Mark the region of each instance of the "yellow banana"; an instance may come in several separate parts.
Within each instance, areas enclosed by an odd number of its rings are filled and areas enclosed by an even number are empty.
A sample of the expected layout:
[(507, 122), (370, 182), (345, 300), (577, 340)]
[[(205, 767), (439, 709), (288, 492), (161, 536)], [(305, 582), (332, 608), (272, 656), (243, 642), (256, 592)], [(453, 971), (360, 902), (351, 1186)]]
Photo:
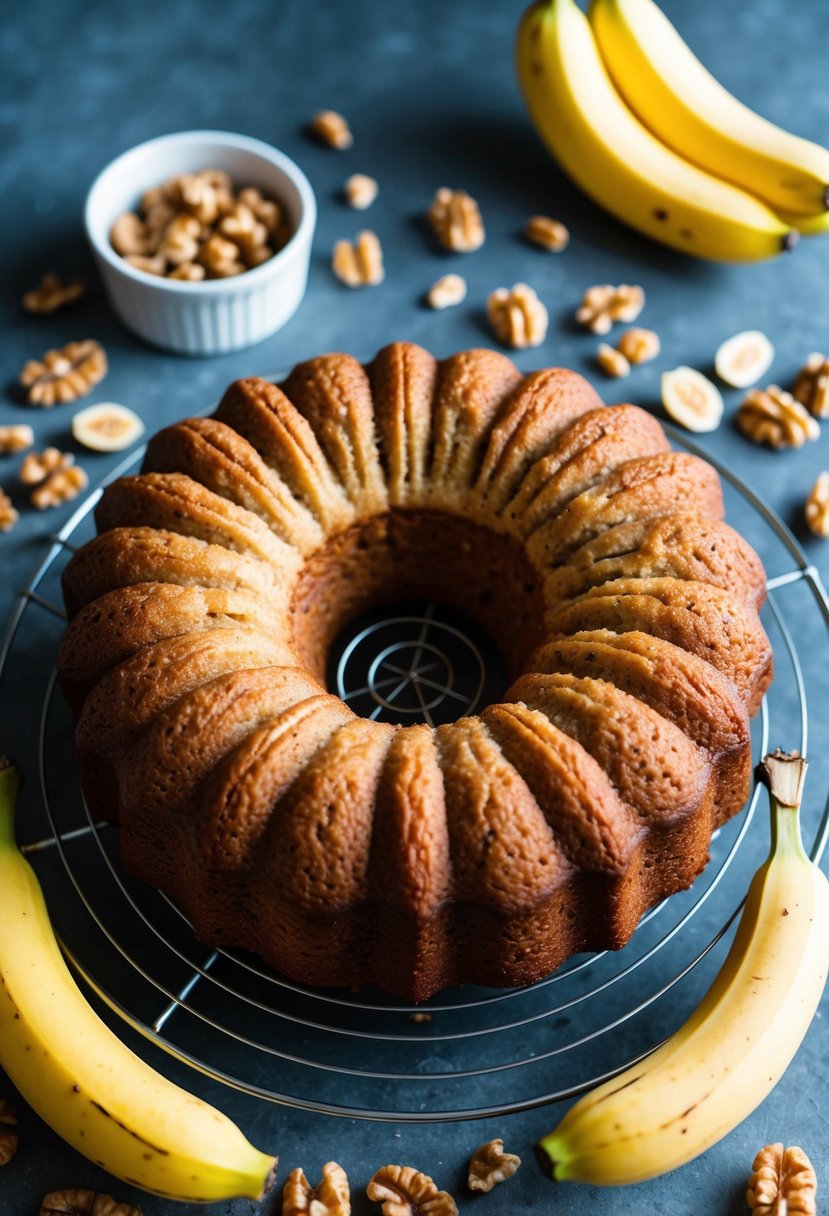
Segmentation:
[(801, 235), (808, 236), (822, 235), (829, 232), (829, 210), (811, 216), (797, 215), (783, 211), (779, 211), (780, 217), (783, 222), (798, 230)]
[(517, 37), (517, 65), (519, 80), (532, 120), (547, 145), (568, 173), (586, 193), (619, 218), (648, 235), (684, 252), (715, 260), (746, 261), (771, 257), (792, 246), (798, 236), (758, 199), (691, 164), (666, 147), (640, 123), (620, 97), (605, 68), (588, 21), (573, 0), (539, 0), (523, 15)]
[(640, 1182), (676, 1168), (698, 1156), (741, 1122), (768, 1094), (787, 1067), (809, 1027), (821, 997), (829, 965), (829, 881), (803, 850), (797, 816), (806, 761), (778, 751), (764, 761), (771, 794), (772, 840), (770, 856), (752, 880), (735, 939), (722, 968), (702, 1002), (686, 1024), (649, 1057), (585, 1096), (570, 1109), (556, 1129), (539, 1143), (539, 1157), (555, 1178), (613, 1185)]
[(659, 139), (690, 161), (763, 199), (772, 209), (803, 215), (819, 215), (829, 207), (829, 150), (779, 128), (738, 101), (702, 65), (654, 0), (592, 0), (588, 16), (604, 62), (617, 88), (636, 115)]
[(164, 1079), (121, 1043), (89, 1006), (67, 968), (51, 927), (42, 892), (34, 873), (14, 842), (14, 806), (20, 782), (20, 770), (0, 756), (0, 909), (3, 929), (0, 938), (0, 1064), (25, 1099), (62, 1138), (117, 1177), (140, 1188), (173, 1199), (202, 1203), (236, 1197), (261, 1198), (275, 1174), (276, 1159), (256, 1150), (232, 1121), (208, 1104)]

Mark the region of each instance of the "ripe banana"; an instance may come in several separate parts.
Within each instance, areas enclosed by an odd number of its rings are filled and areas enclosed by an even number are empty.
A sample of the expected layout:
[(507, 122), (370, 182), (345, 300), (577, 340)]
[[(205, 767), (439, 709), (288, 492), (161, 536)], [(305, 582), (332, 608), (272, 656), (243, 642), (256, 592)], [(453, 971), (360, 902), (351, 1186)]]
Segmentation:
[(829, 150), (779, 128), (738, 101), (702, 65), (654, 0), (592, 0), (588, 16), (602, 57), (614, 83), (633, 112), (662, 141), (690, 161), (758, 196), (774, 209), (806, 216), (822, 214), (829, 206)]
[(0, 938), (0, 1063), (23, 1097), (59, 1135), (87, 1157), (128, 1183), (171, 1199), (203, 1203), (236, 1197), (261, 1198), (275, 1175), (276, 1159), (257, 1151), (228, 1118), (204, 1102), (164, 1079), (121, 1043), (90, 1007), (67, 969), (50, 924), (42, 892), (34, 873), (14, 842), (14, 806), (21, 779), (19, 769), (0, 756), (0, 907), (3, 929)]
[(687, 162), (660, 142), (628, 109), (608, 76), (587, 19), (573, 0), (538, 0), (522, 17), (517, 39), (517, 65), (519, 80), (532, 120), (546, 144), (577, 184), (596, 201), (633, 227), (681, 251), (714, 260), (745, 261), (769, 258), (792, 246), (798, 236), (758, 199)]
[(803, 850), (797, 818), (806, 760), (777, 751), (766, 758), (762, 767), (770, 787), (772, 827), (771, 853), (751, 883), (738, 930), (723, 967), (690, 1020), (649, 1057), (580, 1099), (538, 1147), (540, 1161), (557, 1178), (612, 1185), (640, 1182), (676, 1168), (698, 1156), (741, 1122), (768, 1094), (791, 1061), (812, 1020), (820, 1000), (829, 967), (829, 881)]

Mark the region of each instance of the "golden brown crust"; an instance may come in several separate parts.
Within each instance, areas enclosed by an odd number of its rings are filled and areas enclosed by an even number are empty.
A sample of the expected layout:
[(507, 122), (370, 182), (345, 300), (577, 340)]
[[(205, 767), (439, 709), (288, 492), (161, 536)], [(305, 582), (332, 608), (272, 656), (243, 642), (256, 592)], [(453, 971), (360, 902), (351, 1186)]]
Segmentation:
[(386, 473), (390, 506), (399, 506), (421, 501), (425, 499), (432, 432), (433, 403), (438, 366), (434, 356), (412, 343), (394, 343), (380, 351), (367, 369), (373, 397), (380, 447), (380, 457)]
[(214, 418), (192, 418), (172, 425), (158, 432), (149, 442), (142, 468), (143, 472), (184, 473), (216, 494), (255, 514), (284, 541), (306, 554), (322, 544), (323, 534), (318, 523), (307, 509), (299, 503), (275, 471), (266, 464), (251, 445), (228, 425)]
[(185, 586), (212, 587), (233, 591), (245, 591), (260, 595), (270, 595), (274, 588), (273, 568), (262, 560), (201, 539), (157, 528), (139, 527), (117, 528), (102, 533), (75, 553), (62, 573), (62, 587), (68, 616), (71, 620), (84, 605), (112, 590), (140, 583), (161, 581)]
[(545, 599), (550, 607), (578, 596), (606, 582), (623, 577), (670, 577), (705, 582), (733, 592), (759, 611), (766, 597), (766, 576), (759, 557), (744, 539), (723, 521), (684, 511), (620, 524), (605, 531), (578, 549), (565, 564), (550, 572), (545, 582)]

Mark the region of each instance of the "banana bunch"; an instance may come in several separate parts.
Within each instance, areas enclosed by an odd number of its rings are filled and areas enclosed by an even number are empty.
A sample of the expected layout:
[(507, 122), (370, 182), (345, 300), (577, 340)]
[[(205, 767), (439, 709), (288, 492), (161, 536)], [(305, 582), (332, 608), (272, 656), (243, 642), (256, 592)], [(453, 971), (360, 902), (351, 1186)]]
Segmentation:
[(829, 968), (829, 881), (802, 849), (798, 812), (806, 763), (801, 757), (777, 752), (767, 757), (760, 769), (770, 789), (772, 837), (770, 856), (753, 878), (734, 941), (720, 972), (690, 1020), (650, 1056), (579, 1100), (550, 1135), (538, 1144), (539, 1159), (553, 1177), (609, 1186), (640, 1182), (683, 1165), (716, 1143), (754, 1110), (780, 1079), (805, 1035), (820, 1001)]
[(32, 1108), (66, 1141), (119, 1179), (176, 1201), (209, 1202), (236, 1197), (261, 1198), (275, 1175), (276, 1159), (257, 1151), (230, 1120), (214, 1108), (163, 1078), (120, 1042), (87, 1003), (68, 970), (58, 946), (36, 876), (14, 844), (14, 807), (20, 783), (20, 770), (0, 756), (0, 1038), (0, 1065)]
[(653, 0), (592, 0), (587, 17), (573, 0), (538, 0), (523, 15), (517, 38), (517, 73), (530, 115), (543, 140), (568, 174), (595, 201), (639, 231), (685, 253), (722, 262), (766, 259), (792, 247), (799, 237), (829, 230), (829, 150), (775, 127), (736, 100), (703, 67)]

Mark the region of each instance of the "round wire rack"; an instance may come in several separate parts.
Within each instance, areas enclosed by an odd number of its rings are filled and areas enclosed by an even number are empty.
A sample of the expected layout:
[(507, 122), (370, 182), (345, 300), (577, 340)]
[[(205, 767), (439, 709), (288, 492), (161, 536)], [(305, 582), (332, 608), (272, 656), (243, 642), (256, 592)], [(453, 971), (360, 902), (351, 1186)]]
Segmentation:
[[(468, 987), (443, 992), (422, 1006), (411, 1006), (379, 992), (310, 989), (288, 981), (241, 952), (208, 948), (196, 940), (189, 924), (170, 900), (128, 876), (120, 867), (117, 828), (93, 820), (82, 798), (75, 765), (71, 716), (56, 689), (54, 659), (64, 620), (59, 577), (69, 553), (94, 534), (92, 515), (103, 485), (80, 506), (52, 541), (31, 582), (18, 596), (0, 654), (0, 695), (9, 712), (4, 728), (29, 772), (39, 772), (39, 789), (30, 789), (17, 831), (39, 873), (63, 950), (83, 981), (136, 1032), (206, 1075), (259, 1098), (310, 1111), (391, 1122), (441, 1122), (509, 1114), (577, 1095), (651, 1052), (697, 1001), (714, 971), (750, 878), (768, 848), (765, 818), (756, 814), (761, 790), (753, 787), (745, 810), (715, 835), (710, 863), (693, 887), (650, 910), (623, 951), (578, 955), (549, 977), (527, 988), (497, 990)], [(500, 657), (490, 641), (444, 605), (421, 602), (367, 615), (334, 648), (329, 684), (360, 714), (385, 721), (448, 721), (497, 697), (505, 685)], [(776, 678), (753, 725), (752, 748), (757, 762), (772, 744), (808, 750), (808, 704), (829, 697), (829, 601), (819, 576), (781, 520), (746, 485), (671, 427), (673, 442), (709, 460), (724, 479), (729, 516), (759, 552), (770, 575), (764, 621), (775, 652)], [(814, 781), (803, 809), (804, 836), (813, 858), (820, 859), (829, 836), (829, 800), (821, 805)], [(137, 467), (144, 449), (125, 459), (104, 484)], [(813, 743), (816, 760), (826, 752), (825, 735)]]

